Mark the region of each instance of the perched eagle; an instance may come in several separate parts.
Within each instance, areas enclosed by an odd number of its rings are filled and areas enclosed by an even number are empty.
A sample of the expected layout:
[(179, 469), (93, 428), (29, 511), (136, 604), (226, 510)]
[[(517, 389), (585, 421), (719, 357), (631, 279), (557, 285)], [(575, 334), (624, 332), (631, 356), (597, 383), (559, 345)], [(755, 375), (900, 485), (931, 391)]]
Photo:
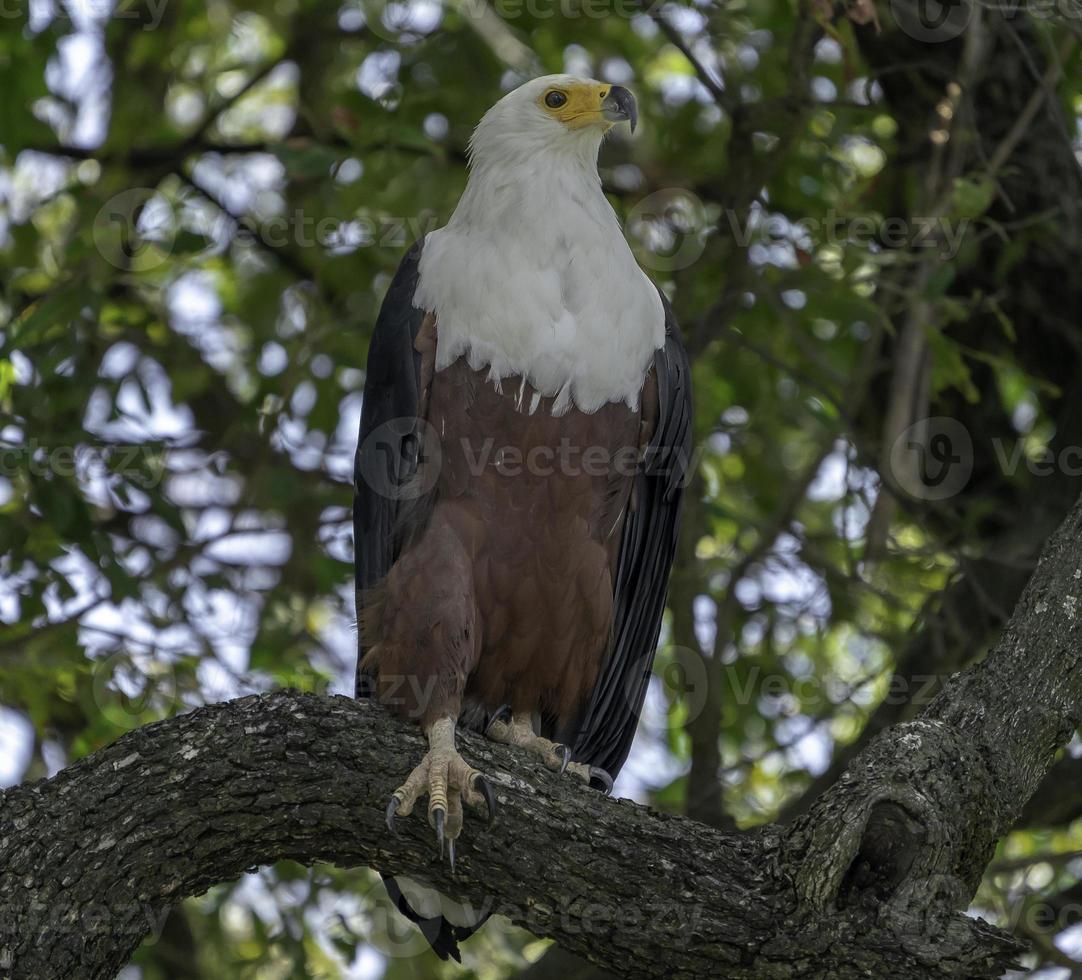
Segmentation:
[[(421, 724), (430, 749), (393, 795), (386, 814), (389, 828), (427, 794), (429, 820), (452, 863), (466, 803), (493, 810), (494, 798), (485, 778), (456, 751), (455, 726), (466, 725), (539, 756), (547, 766), (609, 790), (629, 751), (647, 686), (662, 617), (690, 453), (691, 405), (689, 363), (668, 302), (638, 266), (601, 187), (596, 161), (603, 135), (620, 120), (636, 125), (636, 100), (624, 87), (566, 75), (533, 79), (504, 97), (484, 115), (471, 138), (469, 182), (448, 224), (416, 244), (402, 261), (381, 309), (369, 351), (356, 463), (354, 511), (359, 627), (358, 696), (372, 696)], [(484, 917), (457, 916), (406, 880), (387, 882), (391, 895), (442, 957), (458, 956), (457, 942), (474, 932)]]

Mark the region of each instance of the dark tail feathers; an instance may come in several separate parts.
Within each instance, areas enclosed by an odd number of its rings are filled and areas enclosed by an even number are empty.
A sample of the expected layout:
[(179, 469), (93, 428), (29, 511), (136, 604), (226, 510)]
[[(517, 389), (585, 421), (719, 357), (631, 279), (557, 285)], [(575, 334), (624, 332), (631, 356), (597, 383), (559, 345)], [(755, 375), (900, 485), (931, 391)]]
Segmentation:
[(441, 916), (425, 918), (411, 907), (396, 880), (389, 876), (381, 876), (389, 896), (401, 914), (416, 924), (436, 954), (442, 959), (452, 958), (457, 962), (462, 963), (458, 944), (473, 935), (487, 921), (488, 915), (481, 917), (477, 923), (469, 926), (454, 925)]

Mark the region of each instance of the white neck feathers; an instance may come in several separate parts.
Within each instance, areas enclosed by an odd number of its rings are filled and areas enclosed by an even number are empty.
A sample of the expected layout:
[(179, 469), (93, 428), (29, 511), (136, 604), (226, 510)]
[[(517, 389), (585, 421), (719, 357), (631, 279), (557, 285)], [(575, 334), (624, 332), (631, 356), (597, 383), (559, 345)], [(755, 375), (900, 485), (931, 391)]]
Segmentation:
[(638, 266), (602, 189), (596, 167), (600, 133), (556, 134), (506, 109), (501, 101), (486, 115), (474, 134), (470, 177), (465, 191), (448, 225), (426, 237), (414, 305), (437, 314), (437, 371), (464, 354), (475, 369), (487, 367), (492, 381), (522, 374), (542, 394), (556, 396), (555, 412), (565, 412), (572, 404), (589, 413), (610, 401), (623, 401), (635, 408), (654, 351), (664, 344), (664, 314), (657, 290)]

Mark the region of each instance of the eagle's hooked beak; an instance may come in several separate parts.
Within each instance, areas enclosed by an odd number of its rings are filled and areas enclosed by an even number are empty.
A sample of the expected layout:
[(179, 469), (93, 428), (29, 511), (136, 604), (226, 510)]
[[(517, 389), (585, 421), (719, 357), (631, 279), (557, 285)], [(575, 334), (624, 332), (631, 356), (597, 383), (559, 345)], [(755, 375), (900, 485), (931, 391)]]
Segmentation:
[(602, 104), (602, 113), (606, 120), (613, 122), (625, 120), (629, 122), (631, 131), (635, 131), (637, 120), (637, 107), (635, 98), (629, 90), (621, 86), (613, 85)]

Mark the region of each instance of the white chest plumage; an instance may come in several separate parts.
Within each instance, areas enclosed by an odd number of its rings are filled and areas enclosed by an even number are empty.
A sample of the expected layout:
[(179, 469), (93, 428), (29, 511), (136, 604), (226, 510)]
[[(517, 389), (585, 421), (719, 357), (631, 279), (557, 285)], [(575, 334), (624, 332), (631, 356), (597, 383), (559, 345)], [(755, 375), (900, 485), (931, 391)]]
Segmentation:
[(623, 401), (635, 408), (655, 350), (664, 344), (664, 310), (656, 289), (637, 264), (596, 175), (596, 143), (572, 153), (525, 147), (511, 159), (475, 161), (469, 184), (448, 226), (426, 236), (414, 304), (436, 314), (438, 327), (437, 371), (465, 354), (474, 369), (487, 367), (492, 381), (522, 374), (542, 394), (556, 396), (555, 412), (566, 411), (571, 405), (590, 413), (609, 401)]

